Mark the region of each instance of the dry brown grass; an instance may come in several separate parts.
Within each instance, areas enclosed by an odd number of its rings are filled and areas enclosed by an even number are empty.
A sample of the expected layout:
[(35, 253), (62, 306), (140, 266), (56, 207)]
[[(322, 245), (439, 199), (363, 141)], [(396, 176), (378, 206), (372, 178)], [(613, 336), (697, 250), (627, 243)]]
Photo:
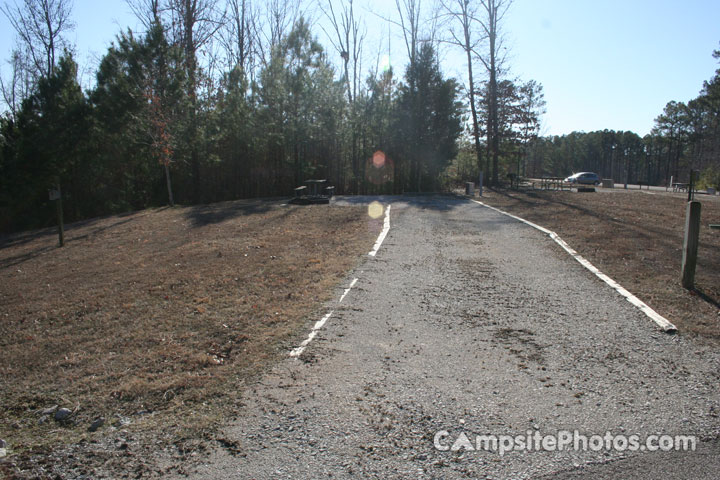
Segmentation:
[[(71, 442), (93, 435), (85, 431), (94, 418), (102, 415), (112, 424), (117, 415), (132, 416), (134, 431), (150, 431), (161, 426), (169, 442), (213, 429), (218, 419), (233, 413), (244, 379), (257, 373), (294, 341), (325, 299), (370, 248), (381, 226), (368, 218), (364, 207), (292, 206), (231, 202), (209, 206), (153, 210), (77, 224), (68, 227), (66, 247), (58, 249), (53, 231), (35, 232), (0, 239), (0, 433), (16, 453)], [(60, 428), (53, 420), (38, 425), (38, 410), (55, 405), (79, 409), (71, 425)]]
[(720, 223), (720, 198), (698, 195), (696, 199), (702, 202), (702, 221), (698, 264), (696, 272), (696, 291), (687, 291), (680, 286), (680, 268), (687, 197), (659, 192), (652, 194), (621, 190), (605, 191), (601, 189), (595, 193), (559, 192), (534, 190), (523, 192), (505, 190), (485, 191), (485, 202), (555, 231), (575, 249), (598, 267), (678, 326), (680, 333), (699, 336), (704, 341), (720, 342), (720, 232), (710, 230), (707, 224)]

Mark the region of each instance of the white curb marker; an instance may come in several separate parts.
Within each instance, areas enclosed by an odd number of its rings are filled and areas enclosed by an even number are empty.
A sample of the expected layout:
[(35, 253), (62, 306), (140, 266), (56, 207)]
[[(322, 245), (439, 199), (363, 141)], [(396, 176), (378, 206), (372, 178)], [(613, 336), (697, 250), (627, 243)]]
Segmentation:
[(517, 220), (545, 233), (557, 243), (582, 265), (615, 290), (632, 304), (638, 308), (650, 318), (664, 331), (668, 333), (672, 333), (677, 331), (675, 325), (670, 322), (615, 281), (600, 271), (588, 261), (581, 256), (554, 232), (526, 220), (476, 200), (470, 200), (480, 205)]
[[(325, 324), (327, 322), (334, 312), (330, 311), (320, 320), (314, 325), (307, 339), (303, 341), (300, 345), (291, 351), (289, 355), (292, 357), (297, 357), (301, 355), (309, 343), (314, 339), (318, 332)], [(390, 227), (390, 213), (391, 205), (388, 205), (385, 212), (384, 226), (375, 243), (372, 251), (367, 255), (375, 257), (378, 251), (389, 231)], [(354, 278), (347, 289), (345, 289), (338, 302), (341, 303), (346, 296), (358, 281), (358, 278)]]
[[(315, 323), (307, 339), (303, 341), (300, 345), (291, 351), (289, 355), (292, 357), (297, 357), (302, 354), (309, 343), (314, 339), (318, 332), (326, 323), (330, 319), (334, 312), (332, 310), (323, 317), (323, 318)], [(354, 278), (347, 289), (345, 289), (338, 302), (341, 303), (346, 296), (358, 281), (358, 278)]]
[(341, 296), (338, 302), (338, 303), (342, 302), (346, 295), (347, 295), (357, 282), (358, 280), (358, 278), (354, 278), (348, 288), (344, 290), (344, 292)]
[(318, 330), (322, 328), (327, 321), (332, 315), (334, 311), (331, 311), (315, 324), (310, 333), (307, 339), (302, 342), (299, 346), (291, 351), (290, 354), (291, 357), (296, 357), (303, 353), (308, 344), (312, 341), (317, 334)]
[(391, 205), (388, 205), (386, 209), (383, 229), (378, 238), (372, 250), (368, 255), (374, 257), (377, 253), (384, 240), (388, 233), (390, 228), (390, 213)]

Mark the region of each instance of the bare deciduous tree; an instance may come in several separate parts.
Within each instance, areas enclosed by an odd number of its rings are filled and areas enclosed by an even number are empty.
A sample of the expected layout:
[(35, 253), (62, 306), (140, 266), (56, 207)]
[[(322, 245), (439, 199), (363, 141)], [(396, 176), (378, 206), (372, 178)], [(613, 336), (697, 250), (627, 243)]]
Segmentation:
[(154, 24), (161, 24), (162, 20), (161, 16), (164, 10), (161, 0), (126, 0), (127, 4), (137, 18), (143, 25), (146, 30), (150, 30)]
[[(334, 35), (326, 31), (329, 40), (341, 57), (343, 61), (344, 75), (349, 103), (352, 104), (357, 94), (359, 79), (359, 65), (365, 32), (361, 30), (360, 22), (356, 19), (352, 0), (343, 6), (338, 16), (332, 1), (328, 0), (326, 14), (334, 31)], [(350, 66), (352, 64), (352, 72)]]
[(229, 0), (228, 4), (229, 12), (229, 16), (226, 30), (229, 35), (225, 42), (228, 55), (232, 63), (231, 68), (235, 66), (240, 66), (246, 72), (250, 70), (249, 66), (251, 62), (251, 58), (254, 47), (253, 43), (252, 24), (254, 23), (255, 13), (249, 0)]
[(33, 81), (28, 67), (25, 62), (27, 55), (23, 55), (19, 50), (14, 49), (11, 54), (11, 58), (8, 62), (10, 66), (10, 79), (7, 81), (0, 77), (0, 91), (2, 92), (3, 100), (10, 110), (12, 117), (15, 118), (20, 108), (23, 99), (27, 98), (31, 93), (33, 85)]
[(488, 43), (485, 53), (477, 52), (477, 57), (484, 66), (488, 74), (488, 95), (486, 99), (488, 110), (488, 122), (487, 129), (488, 145), (492, 162), (492, 185), (499, 184), (498, 172), (500, 133), (498, 110), (498, 81), (505, 58), (500, 53), (502, 46), (501, 23), (513, 0), (480, 0), (482, 11), (480, 21)]
[(399, 22), (394, 22), (401, 27), (401, 29), (409, 60), (411, 66), (415, 64), (417, 57), (420, 31), (419, 31), (421, 0), (395, 0), (396, 6), (399, 16)]
[(479, 50), (479, 45), (487, 37), (476, 30), (483, 31), (479, 20), (477, 6), (469, 0), (441, 0), (442, 11), (441, 16), (447, 18), (448, 22), (450, 38), (447, 42), (462, 49), (466, 56), (468, 80), (466, 88), (469, 97), (472, 119), (472, 132), (476, 154), (478, 170), (483, 171), (482, 154), (480, 143), (480, 131), (476, 99), (476, 92), (474, 76), (474, 58)]
[(257, 18), (252, 27), (260, 60), (265, 68), (270, 62), (273, 49), (280, 45), (283, 38), (303, 15), (300, 0), (267, 0), (264, 12), (264, 22)]
[(29, 58), (28, 64), (36, 80), (42, 76), (50, 76), (55, 68), (57, 50), (67, 46), (62, 35), (74, 27), (70, 19), (72, 4), (71, 0), (23, 0), (19, 6), (16, 2), (12, 5), (5, 3), (0, 9), (6, 16), (16, 32), (23, 47), (22, 51), (26, 51)]
[(326, 31), (325, 32), (329, 40), (340, 56), (343, 64), (344, 81), (348, 100), (350, 120), (351, 162), (355, 186), (355, 191), (359, 193), (360, 186), (363, 182), (361, 177), (357, 128), (357, 114), (355, 102), (357, 96), (360, 71), (360, 61), (365, 33), (361, 31), (361, 24), (356, 18), (352, 0), (342, 6), (341, 10), (337, 14), (332, 0), (327, 0), (327, 6), (326, 15), (333, 29), (334, 35)]

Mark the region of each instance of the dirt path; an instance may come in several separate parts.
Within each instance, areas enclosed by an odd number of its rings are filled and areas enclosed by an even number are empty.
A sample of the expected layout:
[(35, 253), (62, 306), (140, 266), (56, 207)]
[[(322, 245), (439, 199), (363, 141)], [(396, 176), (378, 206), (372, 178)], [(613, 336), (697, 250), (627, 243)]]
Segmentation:
[[(193, 474), (197, 478), (528, 478), (581, 469), (591, 464), (622, 466), (623, 457), (651, 458), (646, 454), (611, 451), (513, 452), (439, 451), (432, 445), (438, 431), (447, 431), (442, 444), (451, 444), (464, 432), (474, 443), (475, 435), (524, 435), (538, 431), (547, 436), (566, 429), (586, 434), (699, 435), (701, 452), (683, 457), (708, 474), (715, 472), (699, 453), (719, 458), (718, 442), (720, 403), (718, 388), (720, 355), (707, 346), (696, 345), (681, 335), (671, 336), (659, 332), (655, 324), (584, 269), (539, 232), (470, 202), (447, 197), (425, 197), (392, 202), (391, 229), (376, 257), (368, 259), (347, 281), (359, 280), (340, 305), (335, 301), (326, 307), (335, 312), (300, 357), (286, 359), (247, 392), (243, 415), (228, 425), (225, 434), (230, 448), (220, 449)], [(650, 462), (635, 462), (627, 468), (642, 469)]]

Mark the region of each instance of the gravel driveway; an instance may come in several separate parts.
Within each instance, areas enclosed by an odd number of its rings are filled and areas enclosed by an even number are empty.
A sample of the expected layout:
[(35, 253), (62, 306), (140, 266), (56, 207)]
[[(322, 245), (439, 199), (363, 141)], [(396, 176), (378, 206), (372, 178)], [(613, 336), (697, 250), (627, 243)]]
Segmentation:
[[(331, 309), (334, 313), (299, 357), (284, 360), (247, 391), (243, 416), (228, 424), (225, 436), (239, 447), (239, 454), (221, 448), (194, 474), (200, 478), (530, 478), (560, 474), (563, 478), (617, 476), (632, 477), (631, 472), (641, 472), (658, 479), (669, 466), (686, 464), (693, 478), (713, 478), (719, 467), (720, 398), (719, 389), (720, 356), (716, 349), (698, 344), (680, 334), (673, 336), (661, 333), (652, 321), (578, 264), (541, 232), (463, 199), (439, 196), (392, 198), (391, 229), (376, 257), (368, 257), (338, 290), (337, 299), (356, 277), (358, 281), (341, 303), (335, 301), (308, 321), (308, 329)], [(585, 435), (638, 434), (698, 435), (697, 452), (559, 451), (516, 451), (505, 453), (465, 448), (442, 451), (434, 447), (434, 439), (445, 449), (465, 434), (475, 446), (476, 435), (552, 435), (564, 429)]]

